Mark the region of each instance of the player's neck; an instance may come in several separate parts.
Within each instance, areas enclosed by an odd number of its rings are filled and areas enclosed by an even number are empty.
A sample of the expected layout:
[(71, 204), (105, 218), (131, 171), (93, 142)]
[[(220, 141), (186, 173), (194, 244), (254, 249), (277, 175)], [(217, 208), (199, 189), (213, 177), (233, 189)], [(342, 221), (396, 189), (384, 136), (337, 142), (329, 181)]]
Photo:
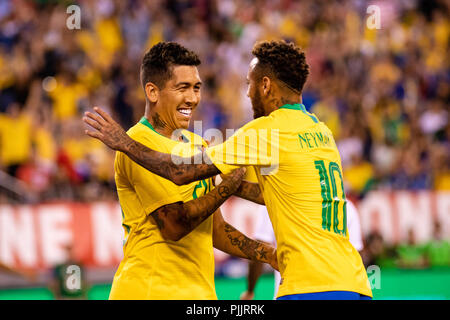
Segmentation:
[(302, 99), (297, 96), (292, 96), (290, 97), (281, 97), (281, 105), (277, 106), (279, 107), (289, 104), (289, 105), (300, 104)]
[(280, 93), (280, 104), (278, 107), (278, 108), (284, 105), (290, 104), (288, 105), (300, 104), (302, 100), (301, 95), (297, 94), (298, 93), (291, 91), (293, 90), (281, 90)]
[(169, 128), (159, 128), (154, 130), (156, 131), (162, 135), (170, 139), (172, 139), (172, 134), (174, 130)]
[(144, 115), (150, 124), (153, 130), (162, 135), (170, 139), (172, 138), (173, 131), (175, 130), (168, 125), (167, 122), (162, 119), (158, 112), (152, 112), (146, 108), (145, 115)]
[(271, 99), (269, 102), (270, 103), (268, 113), (269, 114), (274, 111), (279, 109), (281, 107), (288, 104), (291, 105), (303, 103), (302, 102), (301, 96), (290, 94), (287, 95), (280, 95)]

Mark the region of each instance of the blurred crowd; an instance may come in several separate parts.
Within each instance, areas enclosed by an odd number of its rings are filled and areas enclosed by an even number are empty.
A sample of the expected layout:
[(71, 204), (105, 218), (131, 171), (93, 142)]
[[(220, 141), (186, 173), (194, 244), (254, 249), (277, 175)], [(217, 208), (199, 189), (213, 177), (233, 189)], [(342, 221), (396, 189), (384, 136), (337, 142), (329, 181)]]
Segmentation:
[(16, 0), (0, 0), (0, 202), (69, 200), (84, 201), (115, 199), (113, 163), (114, 153), (95, 140), (85, 136), (82, 114), (96, 105), (103, 107), (128, 129), (143, 115), (145, 104), (143, 91), (139, 82), (139, 68), (144, 52), (159, 41), (176, 41), (197, 52), (202, 60), (199, 70), (203, 81), (202, 100), (193, 118), (202, 121), (202, 128), (235, 129), (251, 120), (252, 114), (245, 79), (255, 41), (263, 39), (284, 39), (293, 41), (305, 50), (311, 73), (303, 92), (303, 103), (333, 130), (341, 154), (346, 190), (351, 195), (361, 198), (370, 190), (419, 189), (450, 190), (450, 128), (449, 115), (450, 79), (449, 50), (450, 28), (448, 1), (372, 1), (380, 10), (381, 29), (368, 28), (367, 1), (271, 0), (252, 1), (238, 0), (121, 0), (75, 1), (80, 9), (80, 29), (69, 29), (66, 22), (73, 12), (65, 12), (74, 1)]
[(445, 236), (440, 223), (435, 221), (433, 227), (432, 238), (425, 242), (418, 242), (412, 229), (408, 230), (408, 235), (406, 241), (393, 245), (387, 245), (382, 236), (376, 232), (370, 233), (364, 240), (365, 245), (363, 250), (360, 252), (365, 266), (367, 268), (372, 265), (376, 265), (382, 269), (387, 268), (415, 269), (434, 268), (441, 268), (450, 267), (450, 242)]

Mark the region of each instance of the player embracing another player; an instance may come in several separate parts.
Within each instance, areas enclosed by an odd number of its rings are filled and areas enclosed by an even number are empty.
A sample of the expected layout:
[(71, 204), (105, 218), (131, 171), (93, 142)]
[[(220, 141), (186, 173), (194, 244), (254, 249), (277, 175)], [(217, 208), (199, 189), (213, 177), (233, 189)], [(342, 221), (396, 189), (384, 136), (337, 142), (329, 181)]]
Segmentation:
[[(277, 244), (278, 265), (282, 278), (276, 299), (349, 299), (356, 300), (371, 299), (372, 295), (367, 275), (361, 257), (349, 241), (345, 196), (340, 156), (331, 131), (320, 119), (307, 111), (302, 103), (301, 94), (309, 73), (309, 68), (302, 50), (294, 44), (283, 41), (264, 41), (255, 44), (252, 52), (254, 56), (247, 73), (248, 95), (252, 103), (254, 118), (223, 143), (204, 150), (205, 164), (195, 164), (193, 157), (184, 161), (173, 161), (172, 157), (135, 141), (101, 109), (96, 109), (102, 116), (91, 113), (86, 114), (87, 118), (96, 123), (95, 130), (86, 132), (91, 136), (101, 140), (111, 148), (122, 152), (148, 170), (177, 184), (181, 185), (208, 178), (220, 173), (227, 174), (238, 168), (253, 166), (256, 170), (258, 184), (245, 186), (255, 201), (266, 205), (273, 227)], [(258, 143), (245, 137), (255, 135)], [(270, 157), (267, 150), (272, 150)]]
[[(235, 170), (225, 177), (219, 185), (215, 187), (211, 177), (179, 186), (141, 167), (122, 152), (117, 152), (115, 162), (115, 180), (122, 213), (125, 234), (124, 247), (124, 256), (115, 275), (110, 294), (110, 299), (181, 299), (186, 300), (217, 299), (214, 284), (214, 260), (213, 247), (235, 256), (267, 263), (278, 269), (275, 248), (248, 238), (225, 221), (219, 209), (220, 205), (240, 188), (245, 169)], [(200, 62), (196, 54), (175, 43), (158, 43), (145, 54), (141, 67), (141, 80), (146, 98), (145, 114), (139, 122), (128, 131), (129, 136), (150, 148), (169, 154), (175, 151), (185, 156), (195, 155), (207, 146), (203, 139), (187, 130), (192, 114), (199, 103), (201, 82), (197, 68)], [(86, 119), (95, 128), (99, 129), (98, 122)]]

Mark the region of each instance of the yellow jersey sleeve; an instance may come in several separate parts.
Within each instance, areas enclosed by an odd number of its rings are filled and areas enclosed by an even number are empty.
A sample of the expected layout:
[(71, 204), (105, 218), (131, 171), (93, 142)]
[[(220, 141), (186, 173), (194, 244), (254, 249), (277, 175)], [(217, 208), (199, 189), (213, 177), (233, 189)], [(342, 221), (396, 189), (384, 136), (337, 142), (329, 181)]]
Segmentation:
[[(161, 206), (179, 201), (188, 202), (206, 194), (213, 188), (211, 179), (206, 179), (185, 185), (178, 186), (170, 181), (148, 171), (134, 162), (123, 153), (117, 152), (115, 164), (115, 180), (122, 213), (122, 225), (124, 229), (123, 259), (116, 272), (110, 293), (109, 299), (165, 299), (184, 300), (217, 299), (214, 288), (214, 255), (212, 239), (213, 225), (213, 216), (211, 215), (187, 235), (178, 241), (165, 240), (153, 219), (148, 219), (148, 215)], [(172, 154), (175, 148), (182, 155), (188, 155), (190, 151), (198, 149), (199, 145), (192, 134), (188, 132), (183, 133), (187, 139), (176, 141), (163, 136), (156, 132), (144, 118), (127, 132), (130, 137), (157, 151)]]
[(276, 166), (279, 162), (279, 130), (275, 129), (271, 126), (267, 117), (261, 117), (248, 123), (240, 129), (222, 144), (211, 147), (206, 150), (206, 154), (212, 162), (222, 173), (227, 174), (236, 169), (242, 166), (269, 167)]
[[(256, 174), (272, 224), (277, 244), (277, 258), (282, 279), (277, 296), (312, 292), (335, 291), (354, 291), (368, 296), (372, 295), (363, 263), (359, 254), (349, 241), (346, 223), (346, 201), (339, 153), (330, 130), (302, 105), (285, 105), (266, 117), (261, 117), (250, 122), (221, 145), (210, 148), (206, 153), (212, 161), (222, 172), (227, 173), (238, 166), (250, 166), (256, 169)], [(272, 172), (263, 173), (264, 167), (278, 167)]]
[[(116, 176), (116, 180), (120, 180), (122, 175), (133, 177), (125, 181), (132, 181), (133, 185), (132, 186), (146, 214), (149, 214), (162, 206), (181, 201), (183, 201), (177, 186), (170, 181), (154, 174), (142, 167), (138, 165), (125, 155), (121, 153), (117, 155)], [(122, 161), (123, 165), (119, 165)], [(121, 170), (125, 171), (122, 174)]]
[[(182, 201), (182, 198), (179, 192), (177, 191), (178, 187), (166, 179), (153, 175), (149, 175), (149, 172), (143, 168), (138, 168), (134, 176), (135, 182), (134, 187), (139, 198), (146, 213), (149, 214), (162, 206), (173, 203)], [(153, 187), (149, 189), (148, 185), (152, 185)]]
[(244, 176), (243, 180), (253, 183), (258, 183), (258, 180), (256, 172), (257, 169), (253, 166), (249, 166)]

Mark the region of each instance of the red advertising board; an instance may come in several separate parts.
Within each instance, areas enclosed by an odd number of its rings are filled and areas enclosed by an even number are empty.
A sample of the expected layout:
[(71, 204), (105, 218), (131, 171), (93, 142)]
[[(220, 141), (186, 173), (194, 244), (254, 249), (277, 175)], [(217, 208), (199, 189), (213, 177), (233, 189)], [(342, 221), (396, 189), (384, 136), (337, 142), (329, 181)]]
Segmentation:
[(115, 203), (96, 203), (88, 204), (66, 203), (27, 206), (0, 206), (0, 259), (3, 263), (20, 268), (46, 268), (64, 260), (67, 254), (66, 246), (73, 244), (74, 254), (88, 266), (117, 266), (122, 257), (122, 248), (123, 232), (121, 224), (121, 214), (119, 205)]
[[(65, 203), (14, 206), (4, 205), (0, 206), (0, 261), (15, 268), (47, 268), (65, 259), (67, 254), (66, 247), (72, 243), (76, 255), (87, 267), (117, 267), (123, 255), (122, 249), (123, 233), (120, 206), (116, 203), (107, 203), (102, 202), (89, 204)], [(387, 243), (396, 243), (405, 239), (408, 231), (412, 228), (418, 241), (425, 241), (433, 237), (433, 223), (438, 220), (447, 238), (450, 233), (450, 193), (414, 192), (372, 192), (364, 200), (357, 203), (363, 234), (366, 235), (375, 230), (379, 231)], [(225, 220), (246, 234), (253, 236), (259, 205), (238, 198), (234, 198), (227, 201), (221, 208)], [(216, 262), (220, 263), (227, 255), (216, 250)]]

